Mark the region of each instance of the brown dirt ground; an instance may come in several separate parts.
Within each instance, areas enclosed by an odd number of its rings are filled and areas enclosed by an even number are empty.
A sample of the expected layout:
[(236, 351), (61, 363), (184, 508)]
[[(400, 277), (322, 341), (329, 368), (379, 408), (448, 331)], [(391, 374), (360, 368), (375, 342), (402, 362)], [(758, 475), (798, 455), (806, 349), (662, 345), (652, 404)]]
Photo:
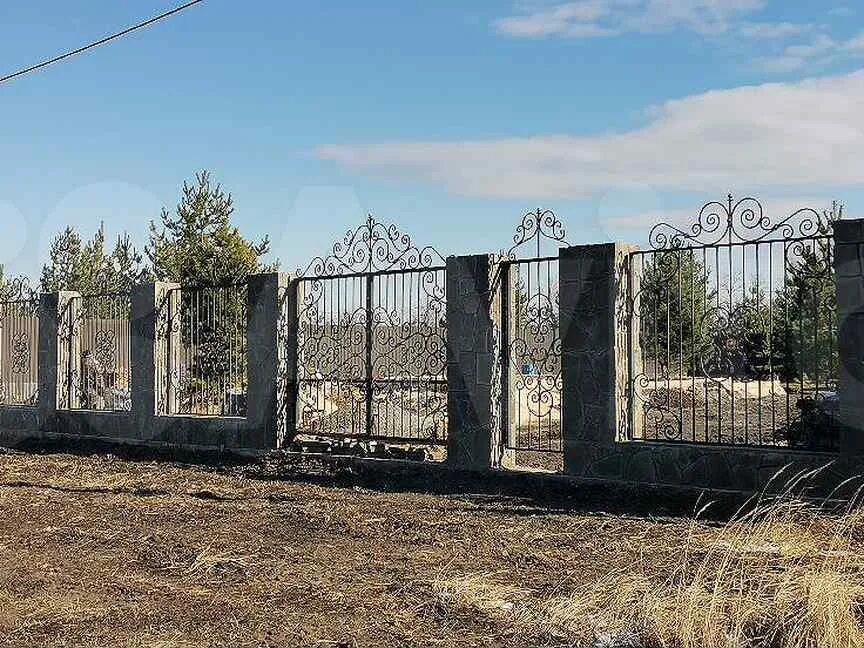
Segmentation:
[(105, 646), (328, 645), (361, 646), (504, 645), (512, 638), (511, 629), (486, 615), (447, 605), (441, 584), (472, 576), (511, 583), (527, 591), (552, 592), (577, 579), (596, 578), (635, 559), (647, 544), (664, 553), (665, 539), (681, 535), (687, 523), (591, 515), (559, 515), (492, 498), (375, 492), (297, 482), (271, 481), (200, 467), (124, 461), (108, 456), (37, 455), (7, 452), (0, 455), (0, 646)]
[[(864, 646), (864, 589), (864, 524), (859, 516), (842, 523), (799, 516), (796, 504), (787, 515), (755, 525), (698, 524), (687, 519), (590, 512), (593, 507), (615, 507), (614, 498), (581, 486), (570, 505), (543, 503), (549, 492), (507, 496), (454, 481), (454, 489), (475, 495), (422, 494), (379, 482), (376, 492), (352, 484), (366, 483), (356, 471), (343, 480), (334, 468), (283, 457), (252, 464), (191, 465), (124, 460), (109, 454), (29, 454), (0, 450), (0, 646), (581, 646), (642, 645), (594, 641), (608, 630), (620, 640), (634, 626), (646, 628), (647, 646), (703, 648), (727, 637), (723, 646)], [(764, 627), (797, 628), (789, 619), (804, 619), (809, 624), (794, 643), (779, 631), (767, 642)], [(765, 606), (754, 608), (750, 601), (758, 594)], [(649, 500), (650, 496), (626, 495), (628, 501)], [(743, 574), (755, 584), (742, 590)], [(660, 511), (659, 501), (642, 503)]]

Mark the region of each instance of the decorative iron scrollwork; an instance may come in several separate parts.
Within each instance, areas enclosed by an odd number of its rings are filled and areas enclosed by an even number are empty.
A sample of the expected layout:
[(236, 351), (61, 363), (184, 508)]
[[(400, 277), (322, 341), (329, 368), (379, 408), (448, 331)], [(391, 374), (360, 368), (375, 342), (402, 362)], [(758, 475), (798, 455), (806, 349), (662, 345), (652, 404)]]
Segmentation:
[(524, 245), (529, 245), (533, 242), (535, 246), (535, 253), (537, 257), (541, 257), (541, 245), (544, 240), (552, 241), (567, 246), (566, 234), (563, 224), (551, 209), (538, 209), (525, 213), (513, 236), (513, 246), (503, 255), (505, 259), (514, 259), (517, 249)]
[(443, 443), (447, 434), (444, 258), (432, 247), (419, 247), (393, 225), (385, 226), (370, 216), (364, 224), (347, 234), (333, 246), (332, 255), (314, 258), (299, 276), (297, 330), (298, 418), (302, 432), (330, 436), (409, 440), (421, 443)]
[(370, 213), (365, 223), (353, 230), (348, 230), (342, 239), (334, 243), (330, 255), (314, 257), (303, 272), (298, 271), (298, 275), (304, 277), (316, 277), (362, 273), (429, 268), (444, 263), (444, 258), (434, 247), (428, 246), (419, 248), (413, 244), (409, 235), (402, 232), (394, 224), (386, 225), (376, 221)]
[(4, 347), (0, 356), (3, 366), (4, 377), (0, 377), (0, 403), (16, 405), (34, 405), (38, 397), (37, 376), (35, 362), (35, 350), (38, 343), (39, 299), (37, 294), (24, 279), (17, 279), (11, 282), (11, 287), (0, 296), (0, 342)]
[(116, 332), (112, 330), (100, 330), (96, 332), (94, 340), (95, 347), (93, 352), (96, 360), (103, 371), (113, 372), (116, 366), (117, 338)]
[[(810, 208), (799, 209), (776, 222), (767, 216), (758, 200), (748, 197), (735, 201), (730, 194), (725, 202), (715, 201), (704, 204), (695, 223), (684, 229), (660, 222), (649, 231), (650, 249), (632, 253), (628, 261), (634, 282), (627, 291), (626, 317), (637, 354), (630, 362), (628, 433), (644, 438), (676, 441), (766, 445), (787, 444), (784, 436), (794, 435), (800, 403), (812, 400), (818, 403), (836, 393), (837, 369), (832, 223), (841, 217), (843, 209), (820, 213)], [(826, 441), (815, 437), (827, 432), (811, 428), (815, 445)]]
[(29, 302), (38, 304), (39, 294), (37, 290), (30, 286), (29, 280), (25, 277), (18, 277), (9, 281), (0, 297), (0, 301), (9, 303), (14, 302)]
[[(557, 451), (561, 450), (560, 431), (561, 397), (562, 388), (561, 365), (562, 344), (559, 335), (559, 293), (553, 269), (554, 260), (528, 261), (518, 263), (536, 265), (536, 273), (545, 277), (541, 282), (536, 279), (528, 292), (524, 281), (518, 275), (514, 295), (516, 302), (513, 306), (511, 315), (515, 319), (507, 352), (514, 408), (511, 425), (512, 431), (508, 444), (517, 448), (536, 451)], [(511, 271), (522, 266), (515, 263)]]
[(652, 228), (649, 235), (650, 248), (657, 250), (670, 250), (702, 246), (711, 246), (726, 243), (750, 243), (812, 236), (829, 233), (831, 225), (820, 213), (811, 208), (801, 208), (775, 223), (765, 214), (761, 202), (749, 196), (735, 201), (730, 193), (725, 203), (720, 201), (711, 201), (702, 206), (696, 221), (687, 231), (667, 223), (659, 223)]
[(10, 370), (12, 374), (26, 374), (30, 372), (31, 359), (30, 340), (30, 335), (26, 332), (18, 332), (13, 335), (11, 339), (11, 351), (10, 355), (11, 365)]

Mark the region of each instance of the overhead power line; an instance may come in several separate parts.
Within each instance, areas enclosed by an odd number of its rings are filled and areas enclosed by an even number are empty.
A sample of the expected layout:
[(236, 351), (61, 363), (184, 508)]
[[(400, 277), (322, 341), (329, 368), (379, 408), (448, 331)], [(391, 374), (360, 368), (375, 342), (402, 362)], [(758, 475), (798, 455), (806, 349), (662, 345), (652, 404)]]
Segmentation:
[(191, 1), (140, 23), (71, 51), (59, 55), (31, 66), (6, 75), (0, 78), (0, 83), (4, 83), (16, 78), (38, 70), (105, 44), (137, 30), (142, 29), (185, 10), (204, 1), (205, 0), (191, 0)]

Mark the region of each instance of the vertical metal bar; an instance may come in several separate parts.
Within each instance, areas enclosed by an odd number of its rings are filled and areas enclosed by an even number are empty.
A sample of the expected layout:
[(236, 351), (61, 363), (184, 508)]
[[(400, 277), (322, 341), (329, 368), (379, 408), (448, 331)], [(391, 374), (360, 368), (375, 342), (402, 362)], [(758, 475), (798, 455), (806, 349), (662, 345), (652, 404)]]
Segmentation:
[(505, 261), (501, 261), (500, 278), (498, 288), (501, 293), (501, 316), (502, 320), (501, 333), (501, 345), (499, 358), (501, 377), (501, 400), (500, 405), (501, 419), (500, 423), (502, 440), (505, 447), (515, 446), (515, 439), (512, 439), (510, 397), (511, 380), (510, 367), (510, 325), (512, 316), (511, 309), (511, 265)]
[[(716, 296), (717, 308), (717, 312), (720, 313), (720, 248), (714, 247), (714, 293)], [(723, 391), (719, 383), (717, 383), (717, 442), (723, 443)], [(708, 439), (708, 431), (706, 427), (705, 433), (707, 442)], [(716, 348), (716, 339), (713, 344)]]
[[(748, 360), (745, 355), (743, 371), (744, 373), (744, 402), (743, 406), (744, 414), (744, 440), (745, 444), (749, 443), (749, 414), (748, 405), (750, 394), (750, 387), (747, 373), (749, 369), (746, 365), (748, 364)], [(741, 290), (742, 288), (741, 303), (743, 308), (747, 308), (747, 287), (746, 259), (748, 246), (741, 247), (742, 257)], [(748, 351), (746, 343), (745, 346), (745, 354)], [(747, 335), (746, 331), (743, 335)]]
[(163, 399), (165, 410), (165, 414), (173, 414), (172, 409), (172, 391), (173, 387), (171, 374), (173, 365), (172, 358), (173, 323), (172, 314), (173, 291), (169, 290), (166, 295), (167, 303), (167, 318), (165, 336), (165, 353), (163, 370), (165, 374), (164, 384), (165, 388)]
[[(553, 261), (548, 260), (543, 263), (546, 265), (546, 280), (545, 287), (549, 311), (548, 315), (549, 319), (549, 327), (548, 339), (544, 339), (544, 346), (543, 355), (544, 361), (542, 369), (538, 371), (538, 381), (548, 380), (542, 375), (542, 370), (549, 370), (551, 369), (548, 365), (548, 359), (551, 355), (554, 346), (555, 332), (558, 330), (557, 323), (553, 321), (554, 313), (551, 271)], [(549, 441), (548, 450), (552, 450), (554, 446), (553, 433), (553, 416), (555, 394), (554, 389), (554, 384), (551, 386), (547, 385), (549, 400), (549, 408), (545, 418), (546, 420), (545, 424), (548, 431)]]
[[(783, 327), (784, 333), (784, 364), (790, 362), (789, 306), (788, 277), (787, 278), (789, 244), (784, 242), (783, 249), (783, 274), (782, 289), (786, 293), (783, 302), (784, 311), (783, 315), (784, 321)], [(790, 404), (790, 398), (791, 376), (790, 367), (784, 366), (785, 397), (786, 411), (784, 425), (789, 426), (791, 411)]]
[[(626, 281), (627, 301), (627, 383), (627, 440), (633, 440), (635, 427), (635, 379), (634, 338), (635, 297), (633, 293), (633, 277), (634, 269), (633, 265), (636, 255), (632, 253), (627, 256), (625, 264), (627, 271)], [(563, 393), (561, 397), (562, 411), (559, 420), (563, 418)], [(560, 289), (560, 275), (559, 277), (559, 291)], [(640, 334), (637, 329), (636, 335)]]
[(768, 244), (768, 262), (769, 266), (768, 270), (769, 280), (768, 297), (769, 301), (768, 310), (768, 351), (769, 367), (768, 376), (771, 381), (771, 402), (770, 406), (771, 422), (771, 428), (772, 438), (776, 433), (776, 409), (775, 386), (776, 381), (774, 361), (774, 356), (775, 352), (774, 345), (774, 256), (776, 247), (773, 242)]
[(683, 349), (684, 327), (684, 319), (682, 297), (682, 268), (684, 260), (684, 250), (677, 253), (678, 258), (677, 285), (677, 297), (678, 305), (676, 314), (678, 321), (677, 377), (676, 375), (677, 387), (675, 392), (678, 396), (678, 435), (683, 441), (684, 402), (683, 395)]
[[(66, 396), (67, 402), (67, 408), (72, 409), (74, 408), (73, 396), (74, 392), (73, 378), (74, 344), (74, 337), (75, 333), (74, 328), (73, 314), (74, 310), (73, 305), (78, 298), (73, 297), (65, 306), (65, 311), (62, 315), (67, 333), (67, 341), (66, 339), (67, 353), (66, 371), (67, 377), (67, 392)], [(81, 303), (77, 305), (83, 306)]]
[(365, 329), (366, 337), (365, 341), (366, 345), (365, 352), (366, 367), (365, 380), (365, 435), (371, 435), (373, 430), (372, 411), (373, 405), (372, 354), (373, 332), (372, 320), (373, 316), (373, 299), (374, 277), (371, 273), (366, 276), (366, 325)]
[[(691, 318), (690, 327), (690, 362), (689, 371), (691, 375), (691, 426), (690, 438), (694, 443), (696, 439), (696, 369), (695, 371), (696, 359), (695, 355), (696, 351), (697, 330), (696, 315), (695, 288), (695, 280), (696, 260), (692, 248), (690, 251), (688, 268), (689, 280), (690, 304)], [(682, 377), (682, 388), (683, 386), (683, 375)]]
[[(762, 412), (763, 408), (762, 391), (763, 372), (762, 367), (758, 367), (756, 372), (757, 386), (757, 425), (758, 443), (762, 444), (764, 433), (763, 429)], [(762, 309), (762, 289), (760, 277), (760, 244), (758, 241), (755, 245), (756, 287), (756, 317), (761, 319)], [(759, 342), (760, 350), (764, 348), (765, 341), (761, 340), (761, 331), (756, 331), (756, 338), (758, 344)]]
[[(728, 265), (728, 312), (732, 317), (734, 314), (734, 263), (733, 265), (734, 250), (731, 246), (727, 249)], [(735, 379), (736, 367), (731, 366), (731, 385), (730, 394), (731, 406), (730, 410), (731, 424), (731, 440), (732, 444), (737, 444), (736, 429), (735, 396)]]

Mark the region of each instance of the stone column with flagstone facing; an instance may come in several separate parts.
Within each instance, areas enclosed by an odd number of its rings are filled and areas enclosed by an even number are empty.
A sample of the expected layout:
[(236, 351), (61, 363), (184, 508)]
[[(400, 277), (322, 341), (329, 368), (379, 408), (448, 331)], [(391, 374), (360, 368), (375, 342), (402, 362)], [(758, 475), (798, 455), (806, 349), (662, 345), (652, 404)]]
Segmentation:
[(498, 465), (500, 460), (501, 396), (500, 336), (501, 304), (496, 262), (492, 255), (451, 256), (447, 260), (447, 307), (448, 453), (448, 462), (456, 466), (482, 470)]
[(582, 476), (598, 450), (613, 448), (624, 435), (630, 419), (628, 410), (629, 370), (631, 361), (629, 327), (636, 326), (634, 318), (628, 317), (628, 255), (636, 246), (619, 243), (565, 247), (559, 251), (560, 316), (559, 321), (562, 348), (562, 428), (565, 472)]

